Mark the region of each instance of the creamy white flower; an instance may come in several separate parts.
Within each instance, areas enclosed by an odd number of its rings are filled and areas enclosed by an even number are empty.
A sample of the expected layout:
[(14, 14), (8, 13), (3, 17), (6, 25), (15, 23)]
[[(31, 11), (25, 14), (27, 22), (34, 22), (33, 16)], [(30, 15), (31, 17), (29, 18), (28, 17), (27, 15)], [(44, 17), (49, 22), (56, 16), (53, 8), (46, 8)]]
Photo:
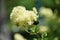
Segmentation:
[(46, 26), (40, 26), (39, 31), (40, 33), (45, 32), (45, 33), (49, 31), (49, 28)]
[(21, 6), (16, 6), (18, 7), (14, 7), (10, 16), (10, 19), (13, 20), (11, 21), (16, 23), (20, 21), (17, 21), (20, 19), (18, 18), (21, 18), (20, 22), (22, 20), (24, 20), (22, 16), (23, 16), (23, 12), (25, 11), (25, 7)]
[(43, 16), (48, 17), (52, 17), (53, 15), (53, 11), (49, 8), (41, 7), (39, 11), (39, 13)]
[(32, 25), (35, 20), (36, 22), (38, 17), (36, 8), (33, 8), (33, 10), (26, 10), (26, 8), (22, 6), (16, 6), (18, 7), (14, 7), (10, 16), (11, 21), (14, 23), (24, 27), (24, 26), (28, 25)]
[(16, 33), (14, 36), (14, 39), (17, 40), (27, 40), (20, 34)]

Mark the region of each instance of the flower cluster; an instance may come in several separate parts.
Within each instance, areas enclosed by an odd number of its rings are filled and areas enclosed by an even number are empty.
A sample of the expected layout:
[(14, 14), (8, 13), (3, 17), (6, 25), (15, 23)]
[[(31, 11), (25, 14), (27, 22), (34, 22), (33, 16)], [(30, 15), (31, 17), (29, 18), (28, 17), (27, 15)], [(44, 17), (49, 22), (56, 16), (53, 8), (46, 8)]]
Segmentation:
[(35, 20), (36, 22), (38, 17), (36, 8), (33, 8), (33, 10), (26, 10), (26, 8), (22, 6), (16, 6), (18, 7), (14, 7), (10, 16), (10, 18), (14, 24), (17, 24), (23, 27), (26, 27), (26, 25), (32, 25), (34, 22)]

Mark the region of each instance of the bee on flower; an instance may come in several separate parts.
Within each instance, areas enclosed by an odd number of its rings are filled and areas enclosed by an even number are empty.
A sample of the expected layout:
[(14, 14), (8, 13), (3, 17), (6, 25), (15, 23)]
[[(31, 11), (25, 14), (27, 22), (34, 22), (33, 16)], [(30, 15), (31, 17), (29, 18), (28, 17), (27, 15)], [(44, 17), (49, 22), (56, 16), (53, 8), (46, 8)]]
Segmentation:
[(27, 27), (28, 25), (32, 25), (34, 22), (35, 20), (36, 22), (38, 17), (36, 8), (34, 6), (33, 10), (25, 10), (27, 9), (23, 6), (17, 6), (15, 7), (14, 7), (11, 13), (10, 18), (13, 23), (22, 27), (23, 28)]

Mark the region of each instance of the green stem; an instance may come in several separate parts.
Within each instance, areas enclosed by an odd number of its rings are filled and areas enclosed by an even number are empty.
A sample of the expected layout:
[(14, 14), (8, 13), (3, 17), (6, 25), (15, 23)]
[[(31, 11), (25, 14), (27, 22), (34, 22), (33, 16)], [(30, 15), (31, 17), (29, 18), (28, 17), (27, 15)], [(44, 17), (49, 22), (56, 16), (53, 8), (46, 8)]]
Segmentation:
[(42, 33), (41, 36), (42, 37), (41, 40), (47, 40), (47, 33)]

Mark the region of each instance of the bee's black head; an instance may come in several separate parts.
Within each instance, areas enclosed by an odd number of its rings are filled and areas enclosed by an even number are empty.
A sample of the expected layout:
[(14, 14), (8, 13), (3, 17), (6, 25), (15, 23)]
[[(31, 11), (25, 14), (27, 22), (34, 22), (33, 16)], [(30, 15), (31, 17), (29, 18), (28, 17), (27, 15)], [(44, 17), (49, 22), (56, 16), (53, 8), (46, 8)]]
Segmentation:
[(34, 24), (35, 25), (39, 24), (39, 21), (34, 21), (33, 25)]

